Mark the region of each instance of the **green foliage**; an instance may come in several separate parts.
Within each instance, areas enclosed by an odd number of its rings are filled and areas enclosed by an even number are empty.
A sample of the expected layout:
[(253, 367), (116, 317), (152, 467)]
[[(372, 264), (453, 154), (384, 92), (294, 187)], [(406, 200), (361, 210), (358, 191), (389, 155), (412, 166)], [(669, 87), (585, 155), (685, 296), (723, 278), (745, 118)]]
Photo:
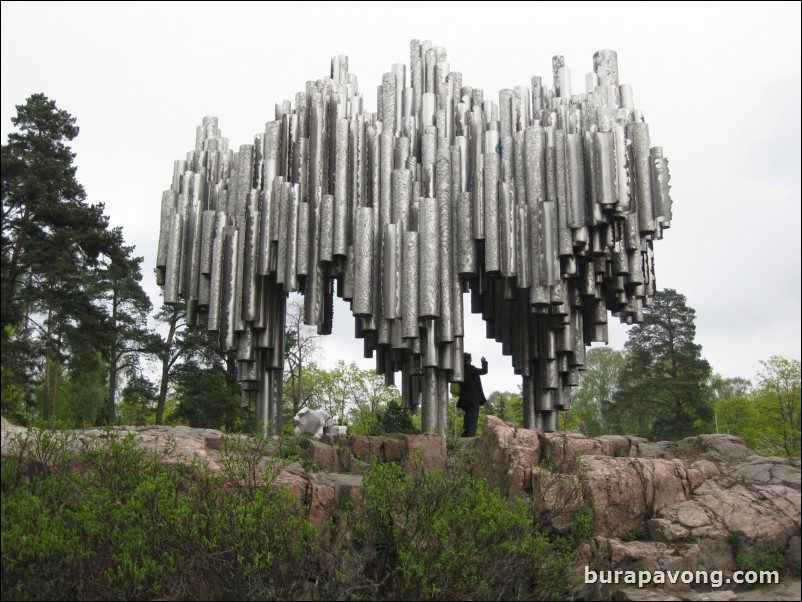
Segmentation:
[(560, 446), (553, 449), (542, 458), (537, 468), (533, 469), (530, 511), (535, 524), (540, 530), (551, 534), (555, 547), (566, 552), (571, 551), (583, 541), (595, 535), (595, 513), (591, 496), (586, 496), (582, 483), (583, 464), (580, 457), (568, 447), (564, 439)]
[(740, 396), (732, 396), (720, 399), (714, 404), (720, 432), (728, 432), (742, 438), (748, 447), (762, 455), (779, 455), (789, 457), (799, 457), (800, 449), (800, 361), (776, 356), (763, 363), (763, 369), (759, 374), (758, 386)]
[(295, 461), (299, 459), (299, 454), (297, 449), (298, 443), (290, 437), (283, 436), (279, 441), (277, 454), (279, 458), (289, 461)]
[(400, 408), (400, 395), (395, 387), (386, 385), (383, 376), (377, 374), (372, 370), (362, 370), (355, 362), (347, 363), (340, 359), (333, 369), (327, 370), (313, 364), (307, 366), (306, 373), (314, 383), (311, 389), (308, 406), (313, 409), (321, 409), (333, 416), (338, 423), (348, 425), (350, 433), (368, 435), (399, 431), (387, 431), (392, 427), (410, 428), (394, 409), (388, 410), (390, 402), (395, 402)]
[[(488, 397), (485, 405), (480, 409), (486, 414), (490, 414), (495, 416), (506, 422), (521, 425), (523, 424), (523, 401), (522, 396), (518, 393), (494, 391)], [(480, 426), (484, 420), (480, 419)]]
[(626, 346), (626, 359), (620, 373), (618, 390), (613, 396), (613, 402), (604, 406), (608, 411), (604, 418), (614, 432), (644, 436), (654, 440), (668, 439), (675, 440), (697, 433), (697, 424), (711, 419), (713, 414), (708, 385), (711, 372), (710, 365), (701, 357), (701, 346), (695, 343), (695, 311), (686, 305), (686, 297), (671, 289), (656, 292), (652, 306), (644, 308), (644, 323), (631, 328)]
[(591, 348), (586, 355), (585, 370), (582, 374), (580, 386), (576, 388), (572, 396), (571, 408), (566, 417), (572, 422), (563, 426), (563, 430), (574, 430), (582, 433), (589, 437), (595, 437), (609, 433), (612, 429), (609, 423), (616, 421), (611, 414), (611, 400), (618, 389), (619, 377), (625, 362), (625, 354), (621, 351), (607, 346)]
[[(112, 429), (86, 447), (73, 434), (43, 429), (33, 429), (10, 440), (10, 454), (2, 458), (2, 562), (0, 590), (3, 599), (387, 599), (397, 600), (570, 599), (569, 580), (573, 546), (592, 534), (592, 509), (582, 505), (561, 529), (541, 520), (524, 499), (512, 505), (476, 475), (473, 455), (459, 455), (448, 473), (426, 470), (418, 463), (411, 474), (396, 464), (373, 465), (365, 474), (360, 494), (341, 510), (344, 521), (333, 515), (334, 550), (324, 558), (317, 553), (315, 528), (305, 518), (297, 499), (275, 481), (285, 462), (270, 457), (274, 439), (231, 435), (221, 445), (218, 472), (201, 462), (175, 461), (174, 442), (165, 441), (161, 453), (139, 447), (132, 436), (121, 437)], [(309, 473), (320, 469), (312, 460), (303, 464)]]
[(18, 382), (13, 371), (8, 367), (4, 365), (0, 368), (0, 413), (14, 424), (27, 425), (28, 417), (26, 410), (26, 399), (25, 390), (23, 384)]
[[(42, 94), (34, 94), (18, 107), (13, 130), (2, 148), (2, 239), (1, 301), (3, 388), (3, 409), (19, 421), (37, 417), (48, 419), (55, 414), (77, 426), (97, 423), (99, 416), (96, 406), (99, 396), (108, 406), (104, 422), (115, 423), (117, 388), (137, 371), (140, 353), (145, 353), (153, 338), (146, 325), (150, 302), (140, 285), (142, 257), (133, 257), (133, 247), (125, 245), (121, 228), (110, 229), (102, 204), (87, 204), (85, 191), (76, 178), (75, 156), (68, 144), (79, 134), (76, 119)], [(103, 391), (98, 389), (98, 368)]]
[(780, 450), (783, 455), (799, 457), (800, 453), (801, 404), (800, 397), (800, 361), (774, 356), (765, 362), (761, 362), (763, 369), (759, 374), (759, 384), (756, 394), (756, 400), (761, 410), (773, 418), (774, 428), (768, 435), (771, 445)]
[[(800, 568), (799, 563), (794, 561), (788, 556), (781, 553), (769, 553), (765, 552), (755, 553), (751, 553), (741, 552), (736, 557), (736, 564), (739, 570), (745, 573), (754, 572), (758, 574), (776, 572), (780, 575), (789, 576), (799, 579), (800, 573)], [(740, 586), (747, 590), (760, 586), (760, 583), (744, 583)]]
[(140, 374), (134, 374), (129, 379), (122, 391), (122, 395), (117, 412), (121, 417), (122, 423), (126, 425), (143, 425), (155, 423), (157, 392), (156, 386), (148, 379)]
[(648, 534), (645, 525), (640, 523), (631, 527), (631, 528), (621, 536), (621, 540), (627, 542), (639, 540), (646, 539)]
[(76, 348), (69, 359), (68, 365), (59, 380), (57, 402), (54, 411), (56, 417), (74, 428), (91, 427), (103, 421), (107, 392), (107, 381), (108, 369), (102, 355), (98, 350), (82, 346)]
[(29, 403), (32, 399), (33, 385), (38, 377), (35, 367), (45, 359), (44, 380), (48, 390), (44, 398), (43, 417), (50, 417), (55, 397), (54, 377), (64, 356), (62, 346), (83, 337), (77, 323), (82, 321), (97, 326), (102, 320), (102, 314), (93, 302), (93, 276), (101, 254), (111, 254), (116, 246), (101, 205), (85, 204), (85, 192), (75, 177), (74, 156), (68, 144), (79, 134), (75, 119), (42, 94), (34, 94), (17, 107), (17, 116), (11, 119), (15, 128), (2, 148), (2, 262), (1, 279), (2, 365), (10, 369)]
[(411, 475), (395, 464), (380, 464), (370, 468), (363, 480), (363, 502), (349, 519), (368, 566), (358, 582), (348, 584), (350, 596), (358, 595), (360, 599), (401, 600), (554, 599), (570, 596), (567, 586), (570, 556), (553, 550), (550, 541), (536, 530), (525, 504), (510, 507), (505, 499), (467, 469), (467, 465), (456, 464), (450, 477), (439, 471), (427, 471), (420, 467)]
[(374, 414), (365, 413), (359, 422), (353, 425), (350, 429), (353, 434), (380, 435), (397, 433), (414, 434), (419, 433), (409, 412), (403, 409), (398, 401), (392, 399), (379, 407)]
[(224, 471), (217, 475), (201, 463), (166, 465), (157, 453), (139, 448), (131, 437), (122, 438), (111, 432), (74, 458), (68, 451), (71, 442), (59, 433), (35, 430), (29, 437), (16, 438), (17, 458), (3, 458), (2, 539), (2, 599), (246, 599), (297, 598), (304, 586), (303, 571), (314, 560), (313, 527), (301, 517), (296, 502), (285, 489), (272, 485), (278, 465), (264, 465), (265, 440), (226, 440), (223, 455)]
[(175, 369), (173, 376), (177, 406), (170, 418), (193, 427), (213, 428), (236, 432), (249, 432), (254, 428), (253, 409), (242, 408), (234, 371), (228, 369), (234, 363), (224, 364), (218, 357), (206, 358), (207, 363), (197, 363), (193, 361), (186, 361)]
[(307, 458), (302, 461), (302, 468), (307, 472), (319, 472), (321, 469), (320, 465), (314, 460), (310, 458)]

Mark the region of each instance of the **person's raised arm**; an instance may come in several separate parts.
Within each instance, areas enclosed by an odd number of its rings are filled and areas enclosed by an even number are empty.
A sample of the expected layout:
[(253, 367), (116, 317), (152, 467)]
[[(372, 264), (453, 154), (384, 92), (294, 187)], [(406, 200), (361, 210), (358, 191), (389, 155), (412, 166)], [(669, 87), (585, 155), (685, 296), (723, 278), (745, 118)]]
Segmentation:
[(485, 357), (482, 357), (481, 360), (482, 367), (480, 371), (479, 369), (479, 374), (482, 375), (487, 374), (488, 370), (488, 363)]

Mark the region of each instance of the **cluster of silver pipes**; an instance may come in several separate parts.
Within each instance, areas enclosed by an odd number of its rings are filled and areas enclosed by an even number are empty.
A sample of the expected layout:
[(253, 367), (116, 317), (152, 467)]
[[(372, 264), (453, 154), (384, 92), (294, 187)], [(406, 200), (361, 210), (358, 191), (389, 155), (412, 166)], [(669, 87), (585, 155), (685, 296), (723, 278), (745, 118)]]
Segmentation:
[(530, 85), (500, 91), (497, 103), (484, 98), (483, 91), (463, 84), (461, 72), (451, 71), (444, 48), (413, 40), (410, 46), (410, 67), (397, 63), (381, 79), (376, 113), (367, 113), (346, 56), (333, 58), (330, 77), (307, 82), (306, 90), (276, 106), (275, 117), (253, 141), (233, 152), (212, 116), (197, 128), (195, 149), (175, 163), (172, 185), (163, 196), (156, 276), (167, 304), (186, 303), (188, 324), (219, 333), (220, 347), (236, 355), (244, 405), (256, 402), (257, 419), (268, 434), (280, 433), (286, 302), (289, 292), (304, 294), (304, 321), (323, 334), (331, 334), (334, 294), (349, 302), (355, 319), (355, 336), (364, 340), (364, 352), (390, 385), (400, 370), (403, 405), (413, 412), (420, 407), (424, 432), (446, 433), (450, 383), (463, 381), (463, 293), (470, 292), (470, 310), (485, 319), (487, 337), (499, 341), (523, 380), (524, 426), (557, 430), (557, 411), (570, 408), (570, 392), (585, 364), (585, 345), (607, 341), (608, 311), (625, 323), (638, 323), (655, 290), (651, 247), (671, 221), (667, 163), (660, 147), (650, 147), (648, 125), (633, 104), (631, 86), (619, 84), (616, 52), (597, 51), (582, 94), (571, 94), (570, 74), (561, 55), (553, 58), (553, 88), (545, 87), (540, 77), (532, 77)]

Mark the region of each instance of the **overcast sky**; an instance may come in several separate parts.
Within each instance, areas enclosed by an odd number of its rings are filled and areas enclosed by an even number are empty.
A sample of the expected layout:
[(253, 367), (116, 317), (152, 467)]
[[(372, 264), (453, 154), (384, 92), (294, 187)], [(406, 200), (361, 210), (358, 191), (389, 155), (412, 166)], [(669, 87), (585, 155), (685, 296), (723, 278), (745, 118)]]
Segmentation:
[[(393, 63), (409, 63), (409, 39), (416, 38), (447, 48), (451, 70), (462, 72), (464, 84), (484, 89), (485, 97), (497, 100), (499, 90), (528, 84), (534, 74), (551, 83), (551, 56), (562, 53), (572, 73), (573, 92), (581, 94), (594, 51), (607, 48), (618, 51), (620, 82), (633, 85), (635, 107), (642, 109), (650, 128), (652, 145), (662, 145), (670, 164), (673, 205), (672, 227), (655, 247), (658, 288), (677, 288), (697, 312), (697, 339), (716, 373), (752, 378), (771, 355), (800, 358), (800, 3), (658, 3), (608, 2), (360, 3), (224, 2), (193, 3), (3, 2), (2, 7), (2, 81), (0, 126), (5, 143), (17, 105), (39, 91), (76, 117), (81, 132), (73, 143), (78, 173), (90, 202), (103, 202), (113, 225), (123, 226), (125, 238), (145, 259), (143, 284), (157, 307), (160, 302), (152, 271), (155, 262), (161, 194), (171, 183), (173, 163), (194, 147), (195, 129), (205, 115), (214, 115), (233, 148), (250, 143), (274, 114), (274, 104), (305, 88), (305, 81), (329, 75), (331, 56), (346, 53), (369, 110), (376, 110), (376, 87)], [(496, 342), (485, 340), (481, 318), (466, 313), (466, 349), (490, 361), (485, 390), (517, 390), (518, 381)], [(335, 333), (325, 339), (321, 362), (329, 366), (339, 359), (354, 359), (366, 368), (361, 341), (353, 340), (353, 317), (341, 301), (335, 308)], [(628, 329), (610, 321), (610, 345), (623, 347)]]

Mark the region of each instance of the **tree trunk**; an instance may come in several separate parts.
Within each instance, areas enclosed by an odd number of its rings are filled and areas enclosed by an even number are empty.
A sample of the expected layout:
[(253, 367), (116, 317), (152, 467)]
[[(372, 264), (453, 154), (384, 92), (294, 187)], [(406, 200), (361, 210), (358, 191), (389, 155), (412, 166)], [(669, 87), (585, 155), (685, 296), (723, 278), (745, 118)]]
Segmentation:
[(107, 419), (109, 425), (116, 423), (116, 397), (119, 356), (117, 352), (117, 330), (116, 325), (117, 303), (117, 292), (114, 288), (112, 296), (112, 313), (111, 318), (114, 337), (110, 351), (109, 364), (109, 383), (108, 412)]
[(118, 372), (117, 364), (118, 360), (116, 349), (112, 349), (110, 356), (109, 381), (108, 411), (107, 420), (110, 425), (115, 423), (116, 419), (116, 388)]
[(48, 308), (47, 331), (47, 339), (45, 363), (43, 390), (43, 418), (46, 422), (51, 416), (50, 399), (52, 352), (52, 334), (53, 330), (52, 323), (52, 310)]
[(155, 423), (157, 425), (162, 425), (168, 387), (169, 369), (169, 356), (164, 356), (162, 363), (162, 373), (158, 400), (157, 401), (157, 405)]
[(163, 424), (163, 418), (169, 382), (170, 369), (179, 355), (172, 355), (172, 349), (177, 328), (177, 324), (181, 315), (178, 308), (174, 308), (170, 322), (170, 326), (166, 343), (166, 348), (162, 358), (162, 371), (159, 394), (157, 404), (155, 425), (159, 425)]
[(53, 371), (51, 385), (51, 400), (50, 404), (51, 408), (51, 415), (55, 417), (56, 410), (57, 392), (58, 382), (60, 374), (60, 360), (61, 338), (61, 334), (59, 334), (59, 339), (55, 351), (55, 356), (53, 362)]

